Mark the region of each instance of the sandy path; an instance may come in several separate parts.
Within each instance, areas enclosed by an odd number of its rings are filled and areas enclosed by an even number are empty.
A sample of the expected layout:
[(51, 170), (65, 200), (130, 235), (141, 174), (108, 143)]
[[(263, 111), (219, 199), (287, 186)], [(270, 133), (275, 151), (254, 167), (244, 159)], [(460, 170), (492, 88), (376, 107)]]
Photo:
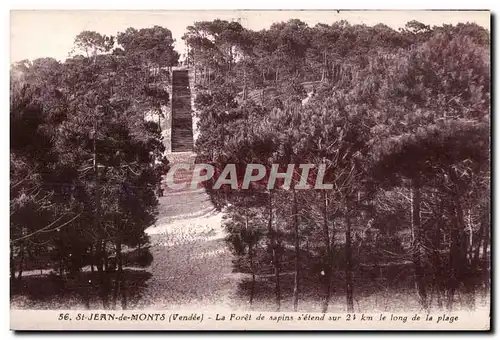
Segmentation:
[[(147, 281), (147, 287), (143, 292), (140, 307), (149, 308), (173, 308), (206, 309), (211, 307), (224, 308), (230, 308), (236, 296), (237, 284), (236, 276), (232, 274), (232, 265), (233, 257), (224, 241), (225, 233), (221, 225), (222, 213), (216, 211), (204, 189), (186, 189), (179, 191), (166, 191), (165, 196), (160, 198), (159, 215), (156, 225), (151, 227), (147, 230), (151, 240), (151, 252), (153, 256), (153, 262), (147, 269), (153, 276)], [(172, 157), (176, 162), (187, 161), (193, 162), (193, 154), (184, 153)]]

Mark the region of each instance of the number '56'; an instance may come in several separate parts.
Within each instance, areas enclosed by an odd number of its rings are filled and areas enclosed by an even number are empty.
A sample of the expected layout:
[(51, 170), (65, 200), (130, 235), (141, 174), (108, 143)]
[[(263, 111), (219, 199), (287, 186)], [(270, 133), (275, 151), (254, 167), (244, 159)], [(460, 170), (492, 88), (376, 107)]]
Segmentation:
[(62, 313), (60, 314), (59, 315), (58, 320), (69, 320), (70, 318), (69, 313), (64, 314)]

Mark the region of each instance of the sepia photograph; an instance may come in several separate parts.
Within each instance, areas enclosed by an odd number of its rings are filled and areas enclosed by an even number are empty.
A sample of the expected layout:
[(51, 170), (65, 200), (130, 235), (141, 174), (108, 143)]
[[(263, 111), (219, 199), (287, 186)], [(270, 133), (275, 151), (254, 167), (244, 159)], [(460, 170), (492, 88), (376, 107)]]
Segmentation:
[(10, 322), (12, 330), (347, 330), (490, 330), (491, 283), (491, 14), (489, 10), (83, 10), (11, 10), (10, 23)]

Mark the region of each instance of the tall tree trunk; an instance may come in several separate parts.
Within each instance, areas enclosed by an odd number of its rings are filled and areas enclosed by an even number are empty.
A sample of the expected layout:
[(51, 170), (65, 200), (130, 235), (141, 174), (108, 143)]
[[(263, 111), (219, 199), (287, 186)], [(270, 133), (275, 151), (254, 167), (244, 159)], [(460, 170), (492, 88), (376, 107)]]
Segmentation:
[(481, 269), (484, 274), (486, 278), (486, 282), (484, 283), (483, 296), (486, 299), (486, 294), (490, 293), (491, 287), (491, 275), (490, 271), (491, 271), (490, 265), (491, 261), (490, 257), (488, 253), (488, 249), (490, 245), (490, 237), (491, 219), (490, 202), (488, 199), (487, 206), (487, 219), (487, 223), (485, 220), (484, 225), (483, 250), (483, 260), (482, 264)]
[(123, 270), (123, 266), (119, 263), (119, 273), (121, 281), (121, 285), (122, 289), (121, 288), (122, 296), (122, 309), (125, 310), (127, 309), (127, 305), (128, 299), (127, 300), (128, 294), (128, 286), (126, 274)]
[[(115, 273), (115, 286), (113, 294), (113, 309), (116, 309), (116, 305), (118, 296), (120, 295), (121, 281), (122, 278), (121, 275), (123, 271), (121, 263), (121, 253), (122, 243), (119, 235), (115, 243), (116, 254), (116, 258), (118, 269)], [(120, 233), (120, 231), (117, 232)]]
[(106, 248), (106, 244), (104, 240), (100, 240), (102, 241), (99, 241), (100, 249), (99, 257), (99, 261), (98, 263), (101, 268), (102, 272), (106, 270), (107, 252), (105, 249)]
[(248, 253), (249, 257), (251, 273), (252, 273), (252, 278), (249, 302), (251, 306), (253, 303), (254, 296), (255, 292), (255, 283), (256, 279), (255, 272), (254, 258), (253, 235), (252, 227), (250, 225), (248, 219), (248, 213), (245, 209), (245, 220), (246, 228), (250, 235), (252, 235), (252, 240), (250, 241)]
[(15, 266), (14, 247), (12, 243), (10, 245), (10, 252), (9, 256), (10, 262), (9, 261), (10, 267), (10, 279), (12, 284), (16, 283), (15, 282), (15, 270), (16, 272)]
[(449, 226), (449, 236), (450, 246), (448, 260), (448, 278), (446, 286), (446, 307), (449, 312), (453, 309), (453, 303), (455, 286), (456, 278), (455, 280), (454, 266), (455, 250), (456, 245), (455, 244), (454, 227), (451, 223)]
[(244, 78), (243, 95), (243, 100), (247, 100), (247, 95), (248, 97), (247, 90), (247, 82), (246, 71), (245, 67), (243, 71), (244, 73)]
[(123, 262), (122, 245), (123, 243), (121, 237), (123, 231), (120, 231), (120, 234), (118, 238), (117, 245), (116, 255), (117, 261), (117, 268), (119, 272), (123, 272)]
[(25, 248), (25, 242), (23, 241), (21, 241), (20, 250), (20, 255), (19, 253), (20, 258), (19, 263), (17, 280), (21, 282), (23, 270), (24, 266)]
[(109, 309), (109, 299), (108, 295), (109, 291), (108, 287), (109, 283), (105, 266), (105, 259), (107, 256), (105, 255), (104, 242), (103, 240), (98, 240), (97, 246), (98, 250), (97, 253), (98, 255), (97, 268), (99, 280), (99, 292), (104, 309)]
[(277, 251), (277, 230), (273, 230), (272, 224), (273, 222), (273, 216), (272, 193), (272, 188), (269, 192), (269, 213), (268, 228), (268, 232), (271, 238), (271, 243), (273, 262), (275, 274), (275, 283), (276, 305), (277, 311), (280, 311), (281, 305), (281, 299), (280, 276), (280, 272), (278, 256)]
[(61, 248), (59, 252), (59, 275), (61, 279), (63, 279), (65, 270), (64, 255), (64, 251), (62, 248), (62, 241), (61, 244)]
[(102, 262), (103, 270), (106, 271), (108, 270), (108, 263), (109, 261), (107, 247), (108, 242), (105, 240), (103, 240), (102, 243)]
[(197, 73), (196, 56), (194, 51), (193, 49), (192, 56), (192, 61), (194, 73), (194, 83), (196, 86), (197, 82)]
[(465, 297), (468, 308), (473, 309), (475, 308), (475, 282), (474, 274), (470, 269), (470, 264), (468, 260), (468, 244), (465, 219), (461, 201), (461, 193), (457, 190), (455, 196), (456, 231), (457, 243), (456, 253), (458, 257), (456, 263), (455, 270), (457, 281), (457, 289), (459, 283), (462, 282), (465, 289)]
[(353, 295), (353, 283), (352, 262), (352, 258), (351, 235), (351, 219), (349, 215), (351, 211), (347, 211), (345, 218), (346, 222), (346, 241), (345, 245), (346, 267), (345, 269), (346, 273), (346, 292), (347, 312), (350, 313), (354, 312)]
[(253, 253), (254, 251), (252, 243), (249, 247), (249, 255), (250, 265), (252, 276), (251, 288), (250, 293), (250, 298), (249, 302), (251, 306), (253, 303), (254, 296), (255, 292), (255, 283), (256, 279), (255, 272), (254, 257)]
[(452, 168), (449, 172), (449, 177), (454, 184), (454, 187), (451, 193), (452, 197), (453, 222), (451, 228), (450, 237), (451, 235), (450, 260), (450, 268), (451, 272), (449, 276), (448, 291), (448, 299), (447, 304), (448, 310), (452, 310), (454, 294), (461, 282), (463, 282), (468, 298), (474, 297), (474, 285), (470, 277), (471, 275), (467, 261), (467, 243), (465, 231), (465, 222), (460, 197), (462, 193), (460, 189), (460, 182), (456, 173)]
[(473, 266), (477, 268), (479, 264), (480, 256), (480, 251), (482, 243), (484, 239), (484, 237), (486, 226), (485, 219), (481, 218), (480, 226), (474, 250), (474, 253)]
[(101, 272), (103, 271), (102, 260), (102, 248), (101, 241), (98, 240), (96, 243), (95, 248), (95, 256), (94, 258), (96, 269), (100, 277)]
[(89, 310), (90, 308), (90, 294), (92, 286), (92, 281), (85, 278), (85, 273), (80, 270), (78, 270), (76, 274), (77, 279), (80, 284), (81, 294), (85, 309)]
[[(95, 191), (94, 195), (95, 202), (94, 225), (94, 229), (99, 235), (101, 232), (101, 220), (100, 211), (101, 213), (100, 200), (101, 197), (100, 188), (99, 169), (97, 155), (97, 145), (96, 141), (97, 137), (97, 133), (99, 125), (97, 119), (97, 112), (94, 110), (93, 121), (93, 166), (95, 185)], [(104, 262), (105, 267), (103, 267), (100, 261), (98, 266), (100, 289), (101, 298), (105, 309), (109, 308), (108, 299), (108, 279), (106, 273), (106, 263)], [(99, 261), (105, 260), (107, 260), (106, 247), (105, 241), (101, 238), (98, 242), (99, 250)]]
[(472, 228), (473, 223), (471, 213), (471, 208), (467, 209), (467, 221), (466, 223), (468, 236), (467, 234), (468, 241), (467, 248), (467, 253), (466, 255), (468, 264), (471, 265), (473, 260), (473, 226)]
[(326, 48), (323, 52), (323, 61), (322, 74), (321, 79), (322, 83), (324, 81), (326, 77), (327, 67), (326, 50)]
[(413, 261), (415, 273), (415, 281), (417, 293), (420, 305), (426, 310), (428, 310), (428, 299), (423, 267), (423, 263), (425, 254), (425, 250), (422, 243), (422, 237), (420, 213), (421, 197), (421, 192), (420, 185), (417, 179), (413, 179), (412, 182), (412, 219), (413, 241), (412, 253), (413, 255)]
[(488, 254), (488, 250), (490, 243), (490, 234), (491, 222), (490, 224), (491, 219), (490, 217), (491, 215), (490, 202), (488, 199), (487, 204), (487, 214), (488, 222), (484, 221), (484, 228), (483, 249), (483, 262), (484, 267), (483, 269), (485, 273), (490, 271), (490, 262)]
[(298, 212), (296, 192), (294, 187), (292, 187), (292, 215), (294, 227), (295, 249), (295, 273), (294, 284), (293, 297), (294, 311), (296, 312), (298, 308), (299, 290), (299, 282), (300, 260), (299, 226), (298, 219)]
[[(434, 291), (437, 299), (438, 308), (442, 310), (443, 304), (443, 272), (441, 256), (442, 240), (441, 227), (442, 229), (442, 221), (435, 224), (433, 233), (432, 238), (432, 258), (433, 280)], [(441, 203), (439, 213), (440, 219), (443, 220), (444, 208), (444, 204)]]
[(90, 261), (90, 266), (92, 277), (94, 276), (95, 270), (94, 271), (95, 255), (94, 247), (95, 246), (91, 245), (89, 250), (90, 252), (90, 257), (89, 255)]
[(321, 200), (323, 204), (323, 237), (325, 245), (325, 249), (324, 270), (323, 277), (324, 283), (324, 296), (322, 306), (322, 313), (327, 313), (328, 309), (331, 291), (331, 282), (332, 252), (328, 226), (327, 209), (327, 196), (325, 191), (321, 189)]

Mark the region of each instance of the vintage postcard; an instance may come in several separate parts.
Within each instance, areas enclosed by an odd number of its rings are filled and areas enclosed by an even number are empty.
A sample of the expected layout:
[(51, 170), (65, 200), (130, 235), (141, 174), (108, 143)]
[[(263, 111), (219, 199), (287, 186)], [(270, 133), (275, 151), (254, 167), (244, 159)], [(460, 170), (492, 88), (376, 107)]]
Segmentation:
[(222, 11), (76, 11), (11, 11), (10, 118), (10, 288), (11, 330), (490, 330), (491, 231), (490, 182), (490, 36), (490, 11), (274, 11), (244, 10)]

